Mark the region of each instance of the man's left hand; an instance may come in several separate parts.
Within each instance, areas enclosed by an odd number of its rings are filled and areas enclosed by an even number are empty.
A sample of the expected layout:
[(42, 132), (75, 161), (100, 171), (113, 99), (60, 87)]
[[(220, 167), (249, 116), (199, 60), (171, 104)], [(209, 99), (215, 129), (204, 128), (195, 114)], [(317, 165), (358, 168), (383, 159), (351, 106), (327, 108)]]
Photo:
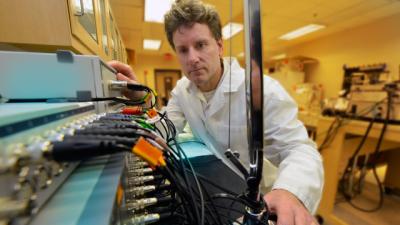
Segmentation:
[(275, 189), (265, 195), (264, 198), (268, 206), (269, 211), (276, 214), (278, 218), (277, 225), (317, 225), (318, 223), (301, 202), (291, 193), (285, 190), (281, 189)]

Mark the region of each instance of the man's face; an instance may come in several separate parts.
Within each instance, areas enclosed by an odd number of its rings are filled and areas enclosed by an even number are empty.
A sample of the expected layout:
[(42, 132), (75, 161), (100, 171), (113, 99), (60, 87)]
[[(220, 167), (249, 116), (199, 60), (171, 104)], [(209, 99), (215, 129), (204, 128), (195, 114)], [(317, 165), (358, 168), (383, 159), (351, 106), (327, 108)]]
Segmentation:
[(216, 88), (222, 74), (220, 59), (223, 53), (223, 49), (222, 40), (217, 41), (213, 36), (208, 26), (204, 24), (196, 23), (192, 26), (180, 26), (173, 34), (173, 42), (175, 46), (175, 50), (183, 71), (187, 78), (191, 81), (202, 91), (210, 91)]

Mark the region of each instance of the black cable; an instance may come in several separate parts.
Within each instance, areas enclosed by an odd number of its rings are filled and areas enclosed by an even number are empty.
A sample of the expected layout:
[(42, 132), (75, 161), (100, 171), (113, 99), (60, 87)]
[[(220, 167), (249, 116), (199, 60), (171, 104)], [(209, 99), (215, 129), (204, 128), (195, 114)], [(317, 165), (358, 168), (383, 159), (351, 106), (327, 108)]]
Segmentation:
[(136, 138), (142, 136), (147, 138), (154, 139), (154, 136), (149, 133), (146, 131), (139, 129), (135, 129), (129, 128), (121, 130), (121, 129), (110, 128), (108, 129), (102, 129), (96, 128), (98, 129), (92, 128), (87, 128), (89, 129), (75, 130), (75, 134), (78, 135), (108, 135), (126, 137)]
[(167, 141), (169, 144), (172, 140), (173, 143), (173, 139), (176, 138), (176, 133), (177, 135), (176, 129), (174, 125), (171, 120), (169, 120), (166, 114), (167, 113), (163, 113), (161, 119), (163, 119), (164, 120), (171, 133), (171, 138), (168, 140)]
[[(165, 122), (165, 126), (162, 128), (166, 131), (168, 142), (170, 144), (164, 154), (167, 164), (167, 166), (162, 172), (175, 188), (175, 192), (171, 192), (171, 196), (176, 195), (176, 199), (182, 204), (177, 204), (175, 210), (178, 210), (187, 216), (186, 224), (209, 224), (222, 224), (220, 217), (212, 201), (205, 202), (203, 194), (205, 194), (211, 201), (212, 199), (204, 188), (204, 185), (199, 181), (200, 177), (198, 178), (199, 175), (195, 172), (191, 163), (187, 156), (175, 138), (176, 134), (176, 129), (172, 122), (167, 117), (165, 112), (164, 114), (160, 114), (160, 122)], [(190, 173), (196, 183), (193, 187), (189, 181), (187, 173)], [(199, 212), (199, 205), (195, 202), (200, 202), (200, 215)], [(221, 188), (218, 184), (213, 186)], [(121, 119), (117, 115), (116, 119)], [(207, 179), (202, 179), (205, 180), (210, 183)], [(206, 211), (208, 216), (205, 216)], [(171, 147), (173, 144), (174, 148)], [(228, 192), (232, 192), (228, 190)]]
[(141, 105), (145, 103), (143, 100), (136, 101), (134, 100), (127, 99), (115, 97), (106, 97), (104, 98), (92, 98), (88, 101), (113, 101), (119, 103), (120, 103), (131, 106), (134, 105)]
[[(149, 107), (152, 108), (155, 106), (157, 100), (157, 96), (155, 92), (150, 88), (146, 86), (140, 84), (128, 83), (127, 84), (127, 88), (134, 91), (144, 91), (148, 93), (146, 94), (152, 94), (154, 98), (154, 102), (152, 101), (150, 101), (151, 106)], [(143, 99), (142, 101), (144, 102)]]
[[(54, 142), (51, 156), (55, 157), (56, 160), (71, 160), (70, 157), (79, 160), (89, 157), (117, 152), (130, 151), (138, 138), (144, 136), (148, 139), (153, 140), (156, 138), (149, 130), (139, 129), (136, 124), (128, 124), (133, 117), (117, 114), (108, 114), (103, 121), (110, 121), (117, 120), (114, 125), (107, 122), (97, 124), (81, 130), (76, 130), (76, 136), (68, 136), (64, 142)], [(180, 209), (187, 217), (190, 224), (197, 224), (204, 225), (205, 220), (210, 224), (218, 224), (217, 220), (218, 216), (214, 212), (212, 204), (205, 204), (202, 187), (193, 168), (187, 156), (175, 139), (171, 139), (176, 147), (176, 151), (169, 147), (165, 155), (169, 157), (166, 160), (168, 166), (161, 170), (163, 175), (169, 180), (176, 190), (177, 197), (182, 203), (184, 207)], [(164, 116), (167, 132), (175, 138), (176, 130), (171, 121)], [(199, 214), (198, 204), (196, 204), (197, 196), (194, 195), (192, 188), (197, 190), (200, 203), (200, 208), (201, 212)], [(196, 185), (192, 187), (189, 181), (188, 172), (190, 170)], [(205, 208), (209, 214), (211, 218), (205, 218)], [(170, 166), (174, 170), (169, 170)]]
[(168, 167), (166, 167), (165, 171), (167, 172), (166, 174), (169, 181), (174, 185), (177, 190), (178, 197), (179, 196), (180, 196), (182, 203), (186, 206), (182, 209), (184, 209), (185, 213), (188, 217), (190, 221), (196, 221), (191, 213), (196, 210), (188, 210), (186, 209), (190, 209), (195, 206), (188, 203), (187, 197), (188, 198), (186, 190), (183, 187), (182, 189), (181, 183), (183, 182), (178, 181), (177, 178), (171, 170), (170, 171)]
[(353, 161), (357, 159), (356, 158), (365, 142), (374, 123), (374, 119), (373, 117), (371, 121), (370, 121), (368, 126), (359, 144), (356, 149), (353, 153), (348, 162), (344, 172), (340, 180), (345, 180), (345, 176), (349, 173), (351, 172), (352, 168), (352, 163), (356, 163)]
[(365, 142), (374, 123), (374, 119), (373, 117), (371, 121), (370, 121), (368, 126), (360, 142), (355, 151), (354, 151), (347, 164), (341, 178), (340, 179), (340, 184), (339, 188), (346, 200), (351, 198), (351, 196), (347, 194), (345, 188), (346, 188), (345, 183), (347, 179), (347, 183), (349, 183), (348, 179), (350, 179), (350, 176), (353, 172), (352, 167), (352, 163), (357, 163), (353, 160), (356, 160), (356, 158)]
[(350, 159), (355, 159), (355, 158), (359, 153), (366, 140), (373, 125), (375, 120), (375, 117), (373, 117), (370, 122), (365, 133), (360, 142), (360, 143), (357, 148), (352, 155)]
[(227, 199), (235, 201), (237, 201), (243, 204), (243, 205), (250, 206), (245, 200), (237, 196), (230, 195), (225, 193), (216, 193), (218, 194), (214, 194), (211, 198), (212, 199)]
[[(170, 120), (169, 120), (165, 117), (162, 118), (165, 119), (166, 123), (169, 128), (170, 126), (172, 131), (173, 130), (174, 135), (176, 131), (175, 132), (174, 127), (172, 123), (172, 121), (170, 124)], [(182, 151), (183, 155), (184, 153), (181, 149), (177, 142), (176, 143), (176, 139), (175, 142), (171, 143), (171, 145), (178, 145), (177, 149), (180, 153)], [(215, 185), (213, 182), (213, 184), (219, 188), (223, 189), (225, 189), (219, 186), (220, 185)], [(200, 175), (196, 174), (199, 178), (205, 178)], [(237, 201), (241, 201), (236, 198), (233, 200)], [(209, 181), (208, 179), (204, 179), (204, 181)], [(232, 191), (226, 190), (227, 192), (231, 192)], [(191, 162), (189, 161), (185, 161), (189, 163)], [(187, 158), (187, 156), (184, 157)], [(236, 194), (235, 192), (234, 194)], [(207, 206), (206, 208), (208, 208)]]
[[(195, 214), (197, 218), (197, 220), (200, 220), (200, 223), (203, 225), (204, 223), (204, 205), (202, 202), (201, 208), (202, 206), (202, 210), (201, 215), (199, 215), (197, 210), (195, 210)], [(183, 173), (185, 181), (187, 186), (189, 186), (189, 180), (187, 175), (186, 170), (183, 169)], [(191, 199), (194, 206), (196, 205), (196, 204), (195, 200), (193, 196), (194, 196), (193, 192), (191, 188), (189, 188), (189, 192), (192, 197)], [(184, 168), (184, 164), (182, 159), (181, 161), (180, 159), (181, 167)], [(181, 154), (181, 151), (178, 151), (179, 154)], [(201, 194), (201, 190), (199, 190), (200, 192)]]
[(91, 98), (87, 99), (71, 98), (47, 98), (27, 99), (9, 99), (8, 98), (7, 103), (19, 103), (40, 102), (54, 103), (71, 102), (89, 102), (108, 101), (113, 101), (119, 103), (121, 103), (127, 105), (140, 105), (145, 103), (144, 101), (140, 100), (141, 101), (136, 101), (122, 98), (114, 97), (105, 97), (103, 98)]
[[(198, 143), (204, 145), (202, 146), (206, 146), (204, 143), (204, 142), (197, 140), (184, 140), (186, 141), (181, 141), (177, 142), (180, 144), (189, 143)], [(173, 146), (176, 144), (172, 143), (169, 145)]]
[(361, 211), (369, 213), (378, 211), (378, 210), (382, 208), (384, 201), (384, 192), (381, 181), (380, 181), (378, 176), (377, 173), (375, 165), (373, 168), (373, 172), (374, 176), (378, 183), (379, 193), (379, 198), (378, 203), (376, 207), (370, 209), (366, 209), (359, 206), (358, 206), (351, 201), (351, 199), (346, 199), (349, 204), (354, 208)]
[[(165, 136), (167, 137), (163, 138), (169, 143), (169, 139), (171, 138), (170, 135), (171, 131), (170, 128), (165, 119), (166, 117), (166, 113), (165, 111), (162, 115), (162, 113), (158, 112), (158, 114), (160, 117), (160, 122), (165, 132)], [(164, 120), (164, 124), (163, 122)]]
[(334, 120), (329, 127), (326, 135), (325, 138), (319, 147), (318, 150), (320, 152), (325, 148), (330, 145), (337, 133), (339, 129), (342, 125), (343, 120), (341, 117), (337, 116), (336, 115)]
[[(213, 218), (214, 222), (211, 224), (222, 224), (222, 222), (220, 218), (219, 214), (213, 202), (214, 201), (210, 201), (211, 205), (212, 210), (211, 211), (208, 207), (208, 204), (206, 204), (206, 206), (211, 217)], [(207, 199), (211, 199), (211, 197), (208, 192), (203, 183), (201, 181), (200, 184), (202, 188), (203, 189)], [(215, 213), (216, 215), (213, 214)], [(206, 201), (205, 203), (207, 203)]]
[[(206, 204), (205, 204), (205, 208), (207, 211), (207, 215), (210, 217), (205, 217), (206, 224), (211, 224), (215, 225), (219, 224), (223, 224), (221, 220), (220, 222), (220, 217), (217, 210), (216, 209), (213, 205), (213, 202), (210, 202), (210, 205)], [(207, 191), (202, 182), (200, 182), (201, 188), (202, 188), (204, 193), (208, 200), (209, 198), (210, 200), (210, 196)], [(196, 192), (194, 192), (195, 194), (199, 194)], [(205, 203), (208, 203), (207, 200)], [(192, 186), (191, 188), (193, 188), (195, 190)], [(200, 195), (196, 195), (198, 196)]]
[[(122, 118), (127, 120), (128, 121), (123, 121), (103, 120), (99, 120), (103, 118), (101, 118), (98, 120), (93, 121), (92, 125), (87, 126), (86, 130), (96, 128), (93, 130), (102, 130), (98, 128), (106, 128), (107, 131), (111, 128), (116, 129), (137, 129), (145, 132), (146, 133), (140, 132), (135, 132), (140, 134), (141, 136), (148, 137), (155, 140), (158, 136), (153, 130), (143, 127), (137, 123), (135, 122), (128, 116), (129, 117)], [(129, 132), (132, 130), (128, 130)]]
[(373, 154), (374, 158), (373, 157), (372, 168), (375, 180), (376, 179), (379, 191), (379, 198), (378, 203), (376, 207), (370, 209), (366, 209), (358, 206), (351, 202), (351, 199), (347, 198), (346, 199), (350, 205), (356, 209), (357, 209), (364, 212), (375, 212), (382, 208), (384, 200), (384, 192), (383, 185), (379, 178), (377, 174), (376, 168), (377, 160), (379, 156), (380, 149), (383, 139), (384, 135), (386, 131), (390, 117), (392, 102), (392, 94), (391, 90), (387, 90), (388, 99), (387, 104), (386, 114), (386, 118), (379, 137), (375, 150)]
[[(183, 153), (184, 155), (184, 152), (181, 152), (181, 148), (180, 150), (179, 148), (177, 156), (180, 158), (177, 160), (175, 158), (175, 161), (179, 161), (174, 164), (178, 163), (180, 165), (175, 165), (175, 167), (180, 166), (180, 167), (184, 167), (183, 161), (181, 154)], [(189, 186), (188, 178), (183, 178), (183, 183), (185, 183), (185, 186)], [(193, 210), (191, 210), (195, 212), (195, 215), (197, 211), (195, 207), (197, 205), (192, 202), (193, 203), (189, 205), (193, 207)], [(184, 168), (176, 168), (178, 169), (174, 171), (181, 171), (183, 175), (184, 174), (186, 173)], [(190, 195), (191, 197), (189, 198), (193, 200), (190, 201), (192, 201), (195, 199), (193, 193), (191, 193)], [(201, 220), (202, 220), (201, 218), (204, 218), (204, 216), (201, 216), (200, 223), (202, 223)], [(199, 189), (199, 193), (201, 193), (201, 189)], [(188, 187), (189, 189), (190, 190), (192, 188)], [(199, 221), (197, 218), (196, 221)], [(179, 183), (176, 185), (180, 185)], [(171, 149), (170, 149), (171, 151), (173, 150)], [(186, 154), (185, 157), (187, 157)], [(190, 194), (191, 191), (189, 191)], [(186, 195), (188, 194), (186, 193), (185, 193)], [(198, 218), (198, 217), (199, 216), (195, 217)], [(175, 157), (171, 158), (172, 159)], [(185, 174), (184, 176), (185, 177)], [(187, 174), (186, 176), (187, 177)]]
[[(176, 152), (172, 150), (174, 148), (170, 148), (170, 150), (176, 154), (180, 159), (181, 166), (182, 170), (181, 170), (184, 176), (187, 181), (186, 183), (189, 184), (185, 168), (185, 166), (183, 163), (185, 159), (189, 167), (193, 172), (193, 176), (199, 192), (201, 205), (201, 210), (200, 223), (204, 225), (204, 201), (201, 188), (198, 180), (194, 172), (194, 170), (191, 164), (183, 150), (180, 147), (175, 138), (176, 134), (176, 130), (173, 124), (166, 116), (166, 114), (161, 114), (161, 118), (165, 121), (169, 131), (171, 131), (172, 136), (173, 136), (170, 140), (174, 142), (176, 147), (177, 147), (177, 152)], [(189, 188), (189, 192), (192, 194), (191, 188)], [(184, 160), (183, 160), (182, 155), (184, 156)]]
[[(167, 130), (168, 125), (167, 128), (161, 120), (160, 123), (162, 126), (165, 132), (165, 138), (163, 139), (167, 140), (167, 142), (168, 144), (168, 140), (170, 139), (170, 133), (169, 135), (170, 132), (168, 128)], [(164, 115), (160, 118), (163, 119)]]
[(163, 137), (161, 131), (156, 127), (158, 126), (154, 126), (154, 131), (161, 135), (162, 138), (165, 139), (165, 137)]
[(87, 135), (68, 135), (64, 136), (64, 141), (76, 141), (95, 140), (99, 140), (114, 141), (120, 144), (122, 144), (131, 147), (137, 142), (138, 138), (133, 138), (116, 136), (108, 135), (93, 135), (89, 134)]
[[(193, 174), (192, 174), (198, 189), (200, 197), (201, 211), (201, 218), (200, 216), (201, 221), (200, 224), (203, 225), (204, 223), (204, 200), (201, 187), (196, 175), (196, 174), (191, 163), (188, 159), (187, 155), (186, 154), (181, 148), (179, 144), (177, 142), (175, 138), (174, 140), (175, 145), (177, 148), (179, 153), (183, 155), (185, 159), (185, 161), (189, 166), (190, 170), (194, 171), (193, 172)], [(187, 170), (183, 169), (184, 176), (187, 176), (186, 171)], [(182, 165), (184, 165), (182, 160)], [(188, 190), (191, 192), (191, 189)], [(181, 167), (184, 168), (184, 166)]]
[(128, 129), (126, 128), (135, 129), (140, 129), (150, 132), (152, 131), (147, 128), (145, 128), (141, 126), (137, 123), (136, 122), (132, 122), (132, 118), (130, 117), (127, 117), (122, 119), (126, 119), (128, 121), (120, 121), (118, 120), (116, 121), (112, 119), (104, 120), (106, 119), (101, 120), (101, 119), (93, 121), (92, 123), (87, 126), (87, 128), (95, 127), (98, 128), (104, 127), (109, 128)]
[(52, 146), (49, 150), (44, 152), (43, 155), (56, 161), (77, 161), (94, 157), (104, 155), (128, 151), (130, 151), (130, 147), (125, 145), (119, 144), (115, 141), (111, 140), (70, 140), (68, 141), (52, 142), (51, 145)]
[[(232, 208), (233, 208), (233, 207), (237, 202), (236, 201), (232, 201), (232, 202), (229, 207)], [(230, 218), (231, 214), (231, 211), (229, 211), (228, 215)], [(242, 213), (243, 215), (246, 213)]]

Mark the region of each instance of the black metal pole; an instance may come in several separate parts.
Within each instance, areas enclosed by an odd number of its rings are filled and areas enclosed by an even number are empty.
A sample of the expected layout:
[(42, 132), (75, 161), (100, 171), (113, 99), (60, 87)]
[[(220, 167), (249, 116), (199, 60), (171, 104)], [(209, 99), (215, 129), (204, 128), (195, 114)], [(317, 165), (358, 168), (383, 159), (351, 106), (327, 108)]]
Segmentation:
[(263, 159), (263, 74), (261, 24), (260, 0), (244, 0), (245, 30), (246, 70), (246, 92), (247, 114), (247, 128), (249, 152), (250, 166), (249, 175), (247, 179), (247, 186), (246, 199), (250, 202), (252, 206), (246, 209), (247, 212), (244, 219), (244, 224), (258, 224), (258, 219), (257, 218), (261, 216), (264, 205), (259, 192), (259, 185), (262, 177)]

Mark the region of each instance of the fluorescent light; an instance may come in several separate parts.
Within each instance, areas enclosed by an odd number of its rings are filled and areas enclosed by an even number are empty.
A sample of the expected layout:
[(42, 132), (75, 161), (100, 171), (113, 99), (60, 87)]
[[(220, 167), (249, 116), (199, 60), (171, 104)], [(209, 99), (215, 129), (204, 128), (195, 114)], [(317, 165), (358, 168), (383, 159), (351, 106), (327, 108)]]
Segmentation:
[(237, 54), (237, 57), (240, 58), (244, 57), (244, 52), (239, 52), (241, 53)]
[(154, 22), (163, 23), (164, 21), (164, 16), (166, 12), (170, 9), (174, 0), (145, 0), (145, 21), (148, 22)]
[(274, 60), (278, 60), (286, 58), (286, 54), (284, 53), (280, 54), (279, 54), (271, 57), (270, 59)]
[(243, 25), (238, 23), (227, 23), (222, 29), (222, 31), (223, 39), (226, 40), (230, 38), (238, 33), (243, 30)]
[(309, 25), (299, 28), (286, 34), (285, 34), (278, 38), (281, 39), (286, 40), (290, 40), (307, 34), (318, 30), (326, 27), (323, 25), (313, 24), (309, 24)]
[(143, 43), (143, 47), (144, 49), (153, 50), (158, 50), (160, 48), (161, 44), (161, 40), (154, 40), (148, 39), (144, 39)]

